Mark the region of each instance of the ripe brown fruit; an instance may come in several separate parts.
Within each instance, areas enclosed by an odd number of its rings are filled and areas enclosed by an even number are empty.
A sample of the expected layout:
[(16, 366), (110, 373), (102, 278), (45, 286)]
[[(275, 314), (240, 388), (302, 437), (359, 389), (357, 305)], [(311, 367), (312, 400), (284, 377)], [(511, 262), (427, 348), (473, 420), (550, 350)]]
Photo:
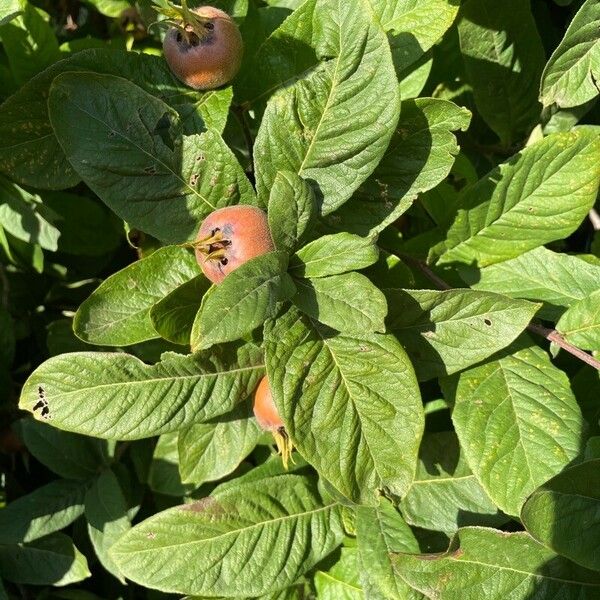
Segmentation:
[(291, 455), (293, 446), (274, 403), (270, 387), (266, 375), (261, 380), (256, 390), (253, 408), (254, 414), (259, 425), (263, 430), (271, 432), (275, 440), (279, 453), (281, 454), (284, 466), (287, 470)]
[(202, 6), (189, 11), (198, 17), (198, 21), (195, 25), (182, 22), (182, 28), (172, 27), (167, 31), (163, 43), (163, 48), (166, 60), (171, 70), (177, 78), (190, 87), (200, 90), (214, 89), (229, 83), (235, 76), (240, 68), (243, 52), (243, 43), (238, 27), (229, 15), (222, 10), (209, 6)]
[(231, 272), (249, 260), (274, 250), (274, 246), (269, 229), (266, 214), (259, 208), (247, 205), (235, 205), (216, 210), (209, 215), (202, 223), (199, 229), (196, 241), (192, 244), (195, 249), (196, 259), (206, 277), (213, 283), (218, 284)]

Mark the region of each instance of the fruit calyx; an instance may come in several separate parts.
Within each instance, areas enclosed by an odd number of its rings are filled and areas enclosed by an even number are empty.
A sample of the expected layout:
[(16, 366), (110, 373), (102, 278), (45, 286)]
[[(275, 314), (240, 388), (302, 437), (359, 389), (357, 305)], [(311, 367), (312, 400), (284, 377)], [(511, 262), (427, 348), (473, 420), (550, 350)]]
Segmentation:
[(283, 464), (285, 470), (288, 470), (289, 463), (295, 464), (292, 454), (293, 448), (293, 444), (284, 427), (280, 427), (272, 432), (278, 452), (281, 456)]
[(221, 229), (217, 227), (212, 230), (210, 234), (204, 238), (184, 244), (184, 246), (199, 252), (203, 255), (205, 261), (213, 260), (218, 261), (224, 266), (228, 264), (228, 260), (226, 256), (226, 250), (231, 246), (232, 241), (225, 237)]
[(160, 22), (160, 24), (178, 29), (177, 41), (181, 42), (185, 41), (189, 46), (197, 46), (211, 35), (214, 29), (213, 18), (204, 17), (189, 9), (187, 4), (187, 0), (181, 0), (181, 6), (175, 5), (169, 0), (154, 0), (156, 11), (168, 18)]

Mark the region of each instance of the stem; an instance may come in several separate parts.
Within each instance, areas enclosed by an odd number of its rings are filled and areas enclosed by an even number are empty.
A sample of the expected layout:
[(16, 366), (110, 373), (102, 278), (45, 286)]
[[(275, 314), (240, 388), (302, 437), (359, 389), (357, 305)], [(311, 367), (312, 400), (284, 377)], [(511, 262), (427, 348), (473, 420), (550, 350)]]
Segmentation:
[[(592, 367), (600, 371), (600, 361), (596, 359), (591, 355), (566, 341), (562, 335), (554, 329), (548, 328), (536, 323), (532, 322), (527, 327), (528, 330), (539, 335), (556, 344), (561, 348)], [(402, 258), (420, 271), (439, 288), (443, 290), (453, 289), (442, 279), (427, 265), (421, 261), (408, 256), (403, 255)]]
[(596, 231), (600, 231), (600, 215), (596, 209), (592, 208), (589, 213), (589, 218), (594, 230)]
[(249, 156), (250, 166), (250, 171), (252, 174), (254, 170), (253, 147), (254, 142), (252, 138), (251, 132), (246, 119), (246, 110), (243, 106), (237, 105), (233, 105), (232, 110), (241, 126), (247, 148)]

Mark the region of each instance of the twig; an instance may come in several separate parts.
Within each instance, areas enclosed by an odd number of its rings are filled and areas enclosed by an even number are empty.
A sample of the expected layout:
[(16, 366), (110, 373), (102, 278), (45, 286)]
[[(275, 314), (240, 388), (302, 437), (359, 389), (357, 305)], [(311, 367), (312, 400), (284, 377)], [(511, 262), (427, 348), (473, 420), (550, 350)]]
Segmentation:
[(589, 218), (593, 228), (596, 231), (600, 231), (600, 215), (596, 209), (592, 208), (589, 212)]
[[(556, 344), (561, 348), (592, 367), (600, 371), (600, 361), (596, 359), (586, 352), (566, 341), (562, 335), (557, 331), (532, 322), (527, 327), (528, 330), (539, 335)], [(439, 288), (443, 290), (453, 289), (442, 279), (427, 265), (421, 261), (408, 256), (403, 255), (402, 258), (420, 271)]]
[(237, 118), (242, 130), (249, 155), (250, 167), (250, 172), (253, 173), (254, 169), (253, 148), (254, 142), (246, 118), (246, 109), (240, 105), (235, 105), (231, 108)]

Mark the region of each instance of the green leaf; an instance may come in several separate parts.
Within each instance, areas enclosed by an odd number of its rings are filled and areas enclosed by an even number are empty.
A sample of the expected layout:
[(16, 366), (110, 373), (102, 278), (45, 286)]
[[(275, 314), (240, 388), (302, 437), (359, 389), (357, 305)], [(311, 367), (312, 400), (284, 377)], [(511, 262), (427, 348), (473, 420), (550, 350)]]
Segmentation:
[(544, 548), (524, 532), (510, 533), (483, 528), (472, 527), (459, 530), (453, 539), (447, 553), (439, 555), (419, 555), (399, 554), (394, 557), (394, 563), (399, 574), (408, 584), (424, 593), (428, 597), (434, 597), (440, 600), (500, 600), (507, 598), (514, 600), (526, 600), (554, 598), (576, 598), (580, 600), (593, 600), (600, 591), (600, 574), (586, 570)]
[(315, 587), (319, 600), (364, 600), (364, 594), (359, 581), (358, 562), (358, 554), (356, 548), (349, 548), (343, 547), (339, 559), (326, 571), (319, 570), (315, 573), (314, 580)]
[(252, 411), (248, 403), (242, 403), (232, 411), (211, 422), (193, 425), (187, 429), (180, 431), (178, 441), (179, 463), (182, 481), (186, 483), (192, 483), (198, 486), (206, 482), (219, 480), (233, 472), (247, 455), (254, 449), (261, 435), (261, 431), (252, 417)]
[[(556, 329), (571, 343), (585, 350), (600, 350), (600, 289), (596, 289), (593, 293), (575, 303), (565, 312), (556, 325)], [(596, 280), (596, 288), (600, 287), (600, 280)]]
[(4, 25), (17, 16), (22, 13), (22, 8), (20, 0), (6, 0), (4, 4), (0, 9), (0, 26)]
[(0, 545), (0, 576), (8, 581), (27, 584), (63, 586), (77, 582), (91, 576), (85, 556), (76, 548), (69, 537), (60, 533), (54, 533), (26, 544), (12, 545)]
[(151, 310), (154, 305), (182, 285), (198, 275), (199, 268), (193, 255), (185, 248), (174, 246), (159, 249), (147, 257), (133, 263), (109, 277), (81, 304), (74, 318), (73, 328), (79, 338), (89, 343), (100, 345), (125, 346), (156, 338), (158, 332), (154, 329), (151, 317)]
[[(419, 60), (435, 43), (439, 41), (455, 20), (458, 11), (459, 3), (452, 0), (421, 0), (417, 2), (410, 0), (367, 0), (370, 7), (377, 15), (383, 28), (388, 35), (396, 67), (399, 73)], [(435, 18), (430, 17), (435, 14)]]
[(108, 553), (109, 548), (132, 527), (127, 513), (128, 507), (119, 482), (112, 470), (105, 470), (96, 480), (86, 495), (85, 500), (85, 515), (88, 526), (88, 532), (95, 552), (102, 565), (112, 574), (123, 583), (126, 582)]
[(600, 265), (593, 264), (576, 256), (553, 252), (543, 247), (539, 247), (511, 260), (489, 266), (475, 273), (465, 272), (464, 279), (476, 289), (501, 293), (512, 297), (543, 301), (544, 305), (540, 312), (542, 316), (546, 315), (553, 320), (558, 318), (564, 309), (585, 298), (600, 286)]
[[(149, 366), (132, 356), (121, 353), (73, 353), (50, 358), (35, 370), (23, 386), (20, 407), (33, 413), (39, 419), (49, 418), (54, 427), (109, 439), (138, 439), (180, 429), (194, 422), (202, 422), (229, 411), (251, 394), (263, 373), (262, 352), (251, 343), (241, 346), (228, 345), (215, 348), (211, 352), (187, 356), (167, 352), (159, 363)], [(40, 402), (39, 388), (43, 389), (44, 399), (48, 412), (44, 415), (34, 407)]]
[(421, 598), (420, 594), (413, 590), (396, 575), (393, 567), (391, 554), (399, 552), (419, 553), (419, 546), (410, 528), (388, 499), (381, 498), (377, 507), (358, 506), (356, 510), (356, 518), (358, 553), (361, 580), (365, 596), (368, 600), (381, 598), (387, 600), (402, 598), (409, 600)]
[[(107, 443), (103, 440), (95, 439), (72, 433), (61, 431), (44, 423), (28, 418), (17, 421), (17, 432), (31, 454), (41, 463), (60, 476), (68, 479), (89, 480), (108, 465), (109, 460)], [(33, 390), (37, 394), (39, 402), (39, 390)]]
[(20, 86), (60, 58), (59, 46), (52, 27), (48, 22), (49, 15), (26, 1), (21, 6), (21, 14), (3, 25), (0, 31), (0, 37), (12, 74)]
[(131, 7), (131, 3), (127, 0), (85, 0), (85, 2), (92, 5), (102, 14), (109, 17), (116, 18), (120, 16), (123, 11)]
[(157, 493), (181, 498), (187, 493), (192, 491), (193, 486), (183, 485), (179, 469), (178, 436), (178, 432), (173, 432), (164, 434), (160, 436), (154, 450), (151, 463), (147, 482), (151, 490)]
[[(300, 1), (296, 3), (301, 5), (290, 15), (254, 51), (246, 54), (248, 61), (247, 65), (243, 66), (236, 87), (236, 95), (253, 107), (260, 107), (274, 91), (287, 85), (306, 74), (318, 61), (314, 48), (318, 43), (319, 29), (315, 27), (315, 8), (317, 0)], [(266, 10), (267, 14), (272, 14), (273, 10)]]
[(291, 257), (289, 270), (292, 275), (309, 278), (324, 277), (340, 274), (365, 268), (377, 262), (379, 254), (378, 249), (372, 238), (365, 238), (349, 233), (328, 234), (312, 241), (300, 249)]
[(461, 207), (447, 234), (446, 241), (434, 249), (433, 256), (440, 256), (439, 264), (458, 262), (483, 267), (512, 258), (551, 241), (567, 237), (577, 228), (594, 203), (600, 178), (600, 163), (597, 159), (600, 148), (600, 137), (592, 129), (581, 128), (570, 132), (551, 135), (524, 150), (492, 171), (476, 184), (465, 189), (461, 196)]
[[(47, 101), (51, 84), (57, 75), (64, 72), (97, 72), (120, 76), (134, 83), (151, 94), (159, 97), (183, 114), (189, 112), (196, 105), (207, 125), (221, 131), (227, 116), (228, 103), (224, 101), (222, 112), (206, 111), (206, 107), (212, 107), (215, 102), (209, 98), (230, 97), (231, 93), (228, 89), (203, 93), (184, 87), (171, 73), (163, 57), (151, 56), (147, 54), (101, 49), (83, 51), (50, 67), (31, 80), (0, 106), (0, 170), (18, 183), (44, 189), (63, 189), (73, 186), (81, 180), (69, 163), (56, 138), (50, 122)], [(214, 118), (213, 113), (221, 116), (220, 122)]]
[(359, 335), (371, 332), (385, 332), (385, 317), (387, 313), (387, 306), (385, 297), (381, 291), (370, 282), (368, 278), (361, 274), (354, 272), (313, 279), (294, 279), (297, 289), (297, 293), (293, 300), (297, 307), (312, 318), (343, 333)]
[(420, 381), (438, 376), (455, 373), (485, 359), (513, 342), (526, 327), (540, 306), (526, 301), (513, 299), (494, 293), (460, 289), (444, 291), (414, 290), (394, 290), (386, 290), (390, 313), (387, 321), (388, 329), (396, 335), (411, 357)]
[(270, 192), (268, 208), (268, 217), (269, 227), (276, 249), (288, 253), (293, 252), (304, 235), (313, 223), (316, 216), (316, 203), (313, 191), (308, 182), (291, 172), (284, 171), (277, 173)]
[(455, 403), (452, 419), (466, 459), (473, 472), (494, 503), (507, 514), (518, 515), (523, 502), (538, 486), (559, 472), (577, 456), (583, 443), (584, 426), (582, 416), (564, 373), (552, 365), (546, 352), (532, 345), (460, 374), (455, 394)]
[(43, 486), (39, 487), (32, 492), (13, 501), (0, 511), (0, 544), (13, 544), (32, 541), (59, 530), (65, 527), (77, 519), (83, 512), (83, 501), (87, 485), (77, 481), (57, 480)]
[(203, 274), (201, 274), (180, 285), (153, 306), (150, 311), (150, 316), (154, 329), (164, 338), (174, 343), (182, 345), (189, 345), (192, 328), (196, 315), (199, 309), (204, 295), (208, 290), (211, 284)]
[(470, 0), (462, 3), (458, 28), (465, 69), (479, 113), (500, 139), (501, 143), (506, 146), (527, 136), (540, 117), (541, 107), (537, 99), (539, 82), (545, 61), (545, 53), (528, 0), (505, 0), (501, 3), (490, 0)]
[(452, 432), (429, 433), (423, 438), (416, 475), (411, 487), (401, 502), (401, 509), (404, 517), (409, 524), (424, 529), (453, 533), (460, 527), (471, 525), (501, 526), (509, 519), (500, 514), (469, 468), (461, 452), (456, 435)]
[[(182, 126), (176, 111), (165, 103), (127, 80), (111, 75), (87, 73), (63, 73), (54, 80), (50, 89), (49, 109), (52, 126), (67, 157), (80, 176), (114, 212), (130, 224), (166, 243), (182, 242), (195, 234), (200, 221), (216, 208), (237, 203), (242, 199), (253, 201), (254, 193), (235, 157), (216, 132), (209, 131), (201, 135), (182, 136)], [(78, 124), (76, 129), (71, 126), (75, 118)]]
[(332, 214), (325, 221), (335, 229), (346, 229), (364, 236), (380, 232), (409, 208), (418, 195), (438, 185), (449, 173), (459, 149), (454, 131), (468, 129), (471, 116), (469, 111), (448, 101), (434, 98), (421, 98), (402, 102), (401, 120), (383, 157), (374, 172), (343, 209)]
[(546, 107), (554, 103), (563, 108), (578, 106), (598, 96), (598, 80), (600, 80), (600, 4), (595, 0), (586, 0), (573, 19), (563, 39), (552, 55), (544, 71), (541, 85), (540, 98)]
[(296, 475), (284, 475), (233, 486), (195, 503), (173, 508), (153, 516), (135, 527), (112, 548), (112, 556), (128, 578), (143, 585), (174, 593), (237, 596), (256, 596), (288, 587), (340, 544), (343, 535), (338, 505), (322, 499), (311, 479)]
[(192, 328), (191, 343), (193, 350), (208, 348), (215, 344), (239, 339), (251, 332), (259, 326), (268, 318), (274, 316), (278, 302), (291, 298), (295, 290), (292, 280), (285, 272), (288, 256), (280, 252), (271, 252), (248, 261), (229, 274), (219, 286), (213, 286), (203, 299), (202, 305)]
[(594, 459), (574, 466), (563, 471), (545, 483), (532, 494), (522, 508), (521, 518), (528, 532), (536, 539), (550, 549), (589, 569), (600, 571), (600, 523), (598, 516), (600, 509), (600, 460)]
[(308, 462), (343, 495), (352, 501), (376, 505), (377, 490), (384, 487), (399, 495), (405, 494), (413, 478), (424, 419), (418, 386), (409, 360), (395, 339), (388, 335), (337, 335), (313, 322), (293, 308), (265, 327), (267, 372), (274, 401), (295, 447)]
[(0, 221), (4, 229), (18, 239), (31, 244), (39, 244), (42, 248), (53, 251), (57, 250), (60, 233), (56, 226), (57, 215), (43, 205), (39, 196), (31, 194), (0, 176)]
[(316, 183), (322, 214), (330, 213), (349, 199), (353, 192), (371, 173), (384, 154), (399, 115), (400, 99), (389, 47), (384, 33), (368, 8), (366, 0), (318, 0), (315, 14), (320, 15), (315, 24), (319, 32), (318, 54), (331, 58), (316, 67), (307, 77), (278, 92), (268, 103), (255, 144), (255, 155), (258, 195), (266, 201), (278, 172), (288, 170)]

